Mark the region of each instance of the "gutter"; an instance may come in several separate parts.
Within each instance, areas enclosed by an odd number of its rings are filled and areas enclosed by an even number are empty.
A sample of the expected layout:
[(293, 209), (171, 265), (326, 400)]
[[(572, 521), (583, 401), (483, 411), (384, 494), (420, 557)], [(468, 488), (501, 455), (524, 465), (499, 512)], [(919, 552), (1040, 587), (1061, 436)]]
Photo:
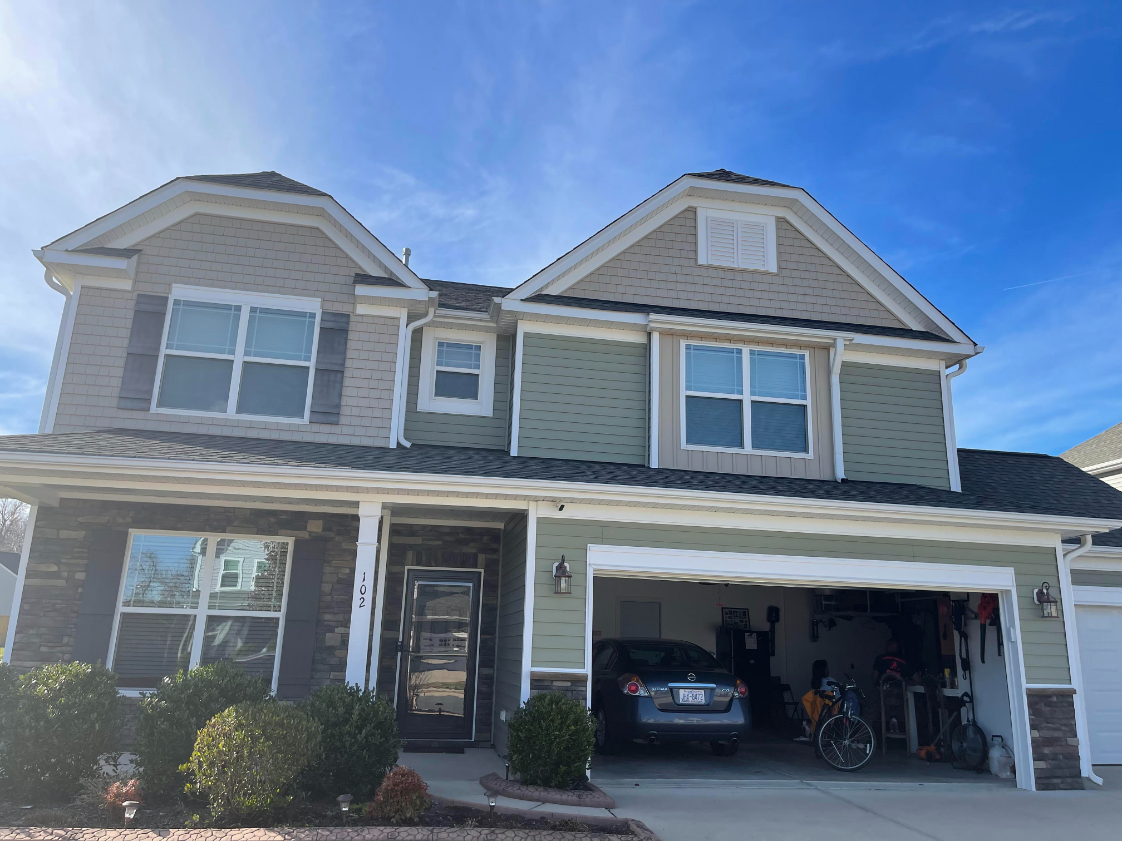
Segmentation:
[(842, 420), (840, 398), (840, 374), (845, 346), (845, 340), (838, 336), (830, 353), (831, 372), (830, 377), (830, 400), (834, 467), (836, 481), (845, 482)]
[(411, 443), (404, 437), (404, 422), (407, 408), (405, 403), (407, 399), (408, 383), (412, 336), (415, 329), (432, 321), (436, 314), (437, 308), (437, 303), (433, 302), (425, 316), (407, 326), (402, 361), (401, 359), (402, 371), (399, 388), (403, 391), (400, 396), (401, 402), (401, 411), (397, 420), (396, 440), (405, 448), (411, 448)]
[(75, 295), (55, 278), (50, 268), (44, 268), (44, 281), (50, 289), (64, 296), (64, 306), (60, 322), (41, 413), (38, 433), (42, 434), (53, 431), (54, 420), (61, 386), (62, 375), (59, 369), (65, 366), (65, 359), (68, 354), (75, 304)]
[(1074, 597), (1070, 574), (1071, 562), (1092, 548), (1093, 542), (1091, 534), (1082, 534), (1080, 538), (1079, 546), (1066, 552), (1061, 552), (1061, 596), (1065, 613), (1064, 620), (1068, 647), (1069, 666), (1072, 670), (1072, 681), (1076, 688), (1075, 707), (1081, 759), (1081, 764), (1085, 765), (1086, 777), (1098, 786), (1104, 786), (1104, 780), (1094, 773), (1090, 757), (1089, 740), (1089, 723), (1087, 719), (1081, 657), (1075, 613)]

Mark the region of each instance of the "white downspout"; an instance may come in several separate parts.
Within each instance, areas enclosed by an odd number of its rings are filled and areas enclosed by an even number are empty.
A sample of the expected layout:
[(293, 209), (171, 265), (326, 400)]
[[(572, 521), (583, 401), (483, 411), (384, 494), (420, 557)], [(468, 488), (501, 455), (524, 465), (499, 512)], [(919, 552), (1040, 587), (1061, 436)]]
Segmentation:
[(1089, 725), (1086, 712), (1081, 660), (1070, 571), (1070, 563), (1092, 547), (1092, 534), (1081, 535), (1079, 546), (1067, 552), (1061, 552), (1062, 567), (1059, 571), (1061, 579), (1061, 598), (1064, 609), (1064, 617), (1069, 654), (1069, 663), (1072, 669), (1072, 682), (1076, 689), (1075, 708), (1080, 748), (1081, 764), (1085, 764), (1086, 775), (1095, 785), (1103, 786), (1103, 779), (1094, 773), (1090, 758)]
[(958, 367), (952, 371), (947, 372), (945, 376), (948, 381), (960, 375), (966, 371), (968, 364), (968, 359), (963, 359), (958, 363)]
[(840, 395), (840, 374), (845, 344), (843, 338), (836, 338), (834, 346), (831, 350), (830, 357), (831, 370), (830, 377), (830, 394), (833, 449), (835, 479), (840, 482), (845, 481), (842, 426)]
[(402, 392), (400, 396), (401, 408), (398, 419), (397, 440), (400, 445), (406, 448), (411, 447), (411, 443), (404, 436), (404, 420), (407, 413), (407, 397), (412, 335), (415, 330), (431, 321), (435, 315), (437, 305), (433, 303), (430, 307), (426, 316), (407, 326), (402, 363), (403, 367), (400, 380)]
[(65, 365), (65, 357), (63, 345), (68, 343), (74, 297), (68, 289), (54, 278), (51, 271), (48, 267), (44, 272), (44, 281), (53, 290), (64, 296), (64, 306), (61, 318), (43, 403), (38, 431), (40, 434), (52, 431), (56, 401), (56, 391), (62, 376), (59, 367)]

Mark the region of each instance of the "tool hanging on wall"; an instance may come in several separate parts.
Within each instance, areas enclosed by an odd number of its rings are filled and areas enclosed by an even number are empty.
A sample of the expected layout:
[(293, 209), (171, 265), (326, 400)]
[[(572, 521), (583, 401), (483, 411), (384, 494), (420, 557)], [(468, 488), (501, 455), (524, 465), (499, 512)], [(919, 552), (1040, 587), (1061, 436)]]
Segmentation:
[(770, 655), (775, 657), (776, 651), (776, 645), (775, 641), (776, 637), (776, 626), (780, 619), (780, 607), (772, 605), (768, 607), (766, 613), (766, 618), (769, 625), (770, 632), (769, 636), (770, 640)]
[(997, 635), (997, 651), (999, 657), (1003, 656), (1003, 641), (999, 610), (999, 603), (997, 594), (987, 594), (981, 595), (977, 612), (980, 624), (980, 657), (981, 663), (985, 664), (986, 648), (986, 631), (987, 625), (996, 627)]

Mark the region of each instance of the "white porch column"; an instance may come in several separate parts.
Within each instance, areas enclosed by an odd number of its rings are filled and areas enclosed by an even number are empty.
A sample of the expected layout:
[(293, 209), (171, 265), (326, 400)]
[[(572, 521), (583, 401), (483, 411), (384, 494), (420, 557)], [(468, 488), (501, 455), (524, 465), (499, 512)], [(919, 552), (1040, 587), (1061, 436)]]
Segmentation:
[(523, 705), (530, 698), (534, 620), (534, 604), (536, 573), (536, 553), (538, 502), (529, 502), (527, 515), (524, 599), (523, 605), (522, 668), (520, 694)]
[(346, 673), (346, 684), (356, 685), (363, 689), (368, 685), (366, 680), (369, 650), (372, 606), (375, 592), (375, 574), (379, 541), (379, 523), (382, 512), (382, 501), (362, 501), (359, 510), (360, 521), (356, 557), (355, 583), (352, 599)]

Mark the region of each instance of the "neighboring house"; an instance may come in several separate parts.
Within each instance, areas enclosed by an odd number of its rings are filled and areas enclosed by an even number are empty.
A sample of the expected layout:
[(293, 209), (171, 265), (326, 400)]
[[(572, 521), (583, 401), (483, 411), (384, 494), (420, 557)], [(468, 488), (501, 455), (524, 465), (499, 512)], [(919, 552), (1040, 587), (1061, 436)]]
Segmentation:
[[(1093, 547), (1073, 561), (1071, 575), (1079, 640), (1080, 660), (1083, 670), (1091, 758), (1097, 764), (1122, 764), (1122, 614), (1122, 530), (1094, 535)], [(1062, 458), (1113, 486), (1122, 489), (1122, 424), (1118, 424), (1061, 454)]]
[(7, 552), (0, 552), (0, 642), (6, 638), (10, 615), (15, 596), (16, 584), (20, 558), (19, 553)]
[[(50, 285), (67, 299), (38, 435), (0, 437), (0, 486), (32, 504), (17, 604), (3, 656), (20, 669), (58, 660), (103, 661), (118, 673), (123, 691), (134, 696), (178, 669), (229, 658), (268, 678), (283, 699), (335, 681), (367, 686), (395, 702), (406, 740), (505, 747), (508, 716), (534, 692), (556, 688), (587, 702), (594, 638), (630, 632), (713, 637), (724, 597), (744, 600), (730, 616), (758, 630), (767, 606), (781, 607), (775, 678), (802, 686), (811, 662), (841, 638), (821, 616), (856, 588), (868, 610), (878, 593), (918, 593), (999, 594), (1005, 651), (974, 670), (991, 691), (978, 711), (1015, 749), (1020, 787), (1077, 788), (1091, 772), (1069, 572), (1070, 540), (1122, 528), (1122, 495), (1056, 457), (957, 449), (950, 381), (981, 348), (804, 190), (720, 170), (684, 175), (513, 289), (422, 279), (327, 194), (274, 173), (180, 177), (36, 251)], [(1061, 600), (1057, 618), (1045, 618), (1033, 594), (1046, 580)], [(866, 642), (884, 645), (874, 624)]]

